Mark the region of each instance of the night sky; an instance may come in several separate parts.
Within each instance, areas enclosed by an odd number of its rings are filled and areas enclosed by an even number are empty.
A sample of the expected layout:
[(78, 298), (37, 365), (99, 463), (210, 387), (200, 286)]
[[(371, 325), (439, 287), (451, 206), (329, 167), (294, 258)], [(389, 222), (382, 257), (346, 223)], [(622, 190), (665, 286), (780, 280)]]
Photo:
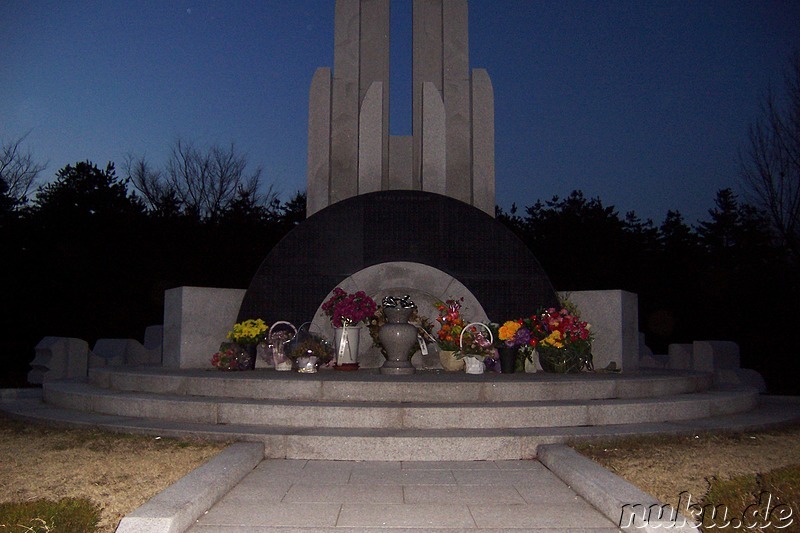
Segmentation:
[[(718, 188), (739, 189), (737, 152), (745, 146), (748, 128), (770, 86), (780, 89), (782, 72), (793, 49), (800, 49), (800, 1), (578, 1), (470, 0), (470, 64), (488, 70), (495, 92), (497, 203), (507, 209), (515, 202), (521, 207), (578, 189), (623, 213), (631, 210), (660, 224), (668, 209), (681, 211), (689, 224), (705, 218)], [(234, 143), (285, 198), (305, 188), (308, 90), (315, 68), (333, 65), (333, 0), (265, 0), (257, 2), (165, 1), (0, 1), (0, 139), (7, 142), (28, 134), (23, 145), (48, 166), (43, 176), (49, 179), (62, 166), (89, 159), (101, 166), (113, 160), (120, 175), (126, 153), (161, 164), (178, 137), (201, 146)], [(410, 134), (411, 0), (392, 0), (392, 135)]]

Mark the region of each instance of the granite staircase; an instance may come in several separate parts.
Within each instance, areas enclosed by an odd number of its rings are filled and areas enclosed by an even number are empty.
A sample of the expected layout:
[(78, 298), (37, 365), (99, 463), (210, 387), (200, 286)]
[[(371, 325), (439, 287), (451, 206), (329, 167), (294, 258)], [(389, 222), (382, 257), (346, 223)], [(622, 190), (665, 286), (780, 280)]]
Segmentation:
[(764, 425), (781, 422), (781, 414), (760, 404), (758, 393), (752, 389), (716, 389), (709, 374), (682, 372), (599, 373), (570, 375), (489, 373), (477, 376), (439, 371), (423, 371), (410, 376), (384, 376), (371, 369), (354, 372), (321, 371), (314, 375), (260, 370), (249, 372), (221, 372), (214, 370), (173, 370), (149, 367), (109, 367), (91, 369), (88, 379), (45, 382), (41, 399), (17, 403), (15, 408), (0, 406), (16, 416), (141, 433), (264, 442), (267, 458), (301, 458), (356, 460), (466, 460), (535, 458), (537, 445), (595, 437), (659, 433), (677, 433), (753, 426), (753, 411), (761, 409), (759, 419)]

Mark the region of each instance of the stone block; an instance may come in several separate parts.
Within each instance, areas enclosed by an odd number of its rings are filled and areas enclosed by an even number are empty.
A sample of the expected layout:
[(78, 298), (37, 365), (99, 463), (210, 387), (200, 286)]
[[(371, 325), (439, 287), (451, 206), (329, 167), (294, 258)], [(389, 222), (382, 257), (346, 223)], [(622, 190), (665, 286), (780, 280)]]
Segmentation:
[(740, 354), (739, 347), (735, 342), (727, 341), (694, 341), (693, 346), (693, 352), (696, 370), (712, 371), (715, 369), (735, 369), (740, 368)]
[(667, 368), (674, 370), (689, 370), (693, 368), (693, 349), (692, 344), (670, 344), (668, 347), (668, 359)]
[(155, 348), (149, 349), (134, 339), (99, 339), (92, 350), (89, 360), (89, 367), (116, 366), (127, 365), (131, 366), (154, 365), (161, 365), (161, 343), (159, 342)]
[(494, 117), (494, 99), (493, 86), (486, 70), (482, 69), (473, 69), (471, 82), (472, 106), (472, 143), (473, 205), (491, 216), (495, 215), (495, 140)]
[[(128, 349), (128, 341), (134, 341), (131, 339), (99, 339), (96, 343), (89, 357), (89, 367), (124, 366), (126, 363), (126, 356)], [(94, 350), (100, 350), (96, 353)]]
[(216, 352), (227, 333), (236, 322), (240, 305), (246, 291), (239, 289), (229, 289), (190, 287), (179, 287), (165, 291), (164, 325), (163, 366), (169, 368), (209, 368), (211, 355)]
[(765, 381), (761, 375), (757, 371), (750, 369), (739, 369), (717, 369), (714, 373), (714, 384), (719, 387), (732, 386), (738, 387), (745, 386), (754, 388), (760, 393), (766, 393), (767, 389)]
[(35, 357), (30, 364), (31, 368), (28, 374), (28, 382), (34, 384), (41, 384), (48, 381), (70, 378), (86, 377), (88, 369), (89, 347), (87, 342), (81, 339), (49, 336), (44, 338), (35, 346)]
[(638, 310), (638, 299), (636, 294), (619, 290), (604, 290), (600, 291), (576, 291), (561, 294), (578, 307), (582, 319), (590, 323), (594, 337), (592, 351), (595, 369), (605, 368), (609, 363), (613, 362), (624, 371), (636, 371), (639, 367)]
[(143, 344), (144, 348), (151, 350), (158, 350), (159, 354), (161, 353), (164, 331), (163, 325), (154, 325), (152, 326), (148, 326), (145, 330)]

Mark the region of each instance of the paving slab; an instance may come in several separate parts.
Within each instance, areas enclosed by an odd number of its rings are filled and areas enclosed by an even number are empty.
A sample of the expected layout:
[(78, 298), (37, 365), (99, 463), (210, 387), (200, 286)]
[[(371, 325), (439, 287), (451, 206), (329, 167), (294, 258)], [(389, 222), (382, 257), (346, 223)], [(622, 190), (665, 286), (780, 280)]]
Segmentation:
[(306, 461), (265, 459), (228, 494), (221, 499), (187, 531), (194, 533), (250, 531), (381, 531), (387, 529), (394, 531), (460, 531), (537, 530), (616, 531), (614, 524), (536, 460), (504, 461)]

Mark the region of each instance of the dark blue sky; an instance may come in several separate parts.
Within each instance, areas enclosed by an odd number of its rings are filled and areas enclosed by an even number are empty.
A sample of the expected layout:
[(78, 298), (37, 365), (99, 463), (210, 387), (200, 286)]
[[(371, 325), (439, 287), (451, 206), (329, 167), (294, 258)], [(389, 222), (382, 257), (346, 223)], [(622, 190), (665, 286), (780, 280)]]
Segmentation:
[[(515, 201), (520, 207), (579, 189), (624, 213), (631, 210), (660, 224), (668, 209), (680, 210), (690, 224), (705, 218), (718, 188), (738, 188), (737, 151), (745, 144), (748, 124), (758, 115), (759, 104), (771, 84), (777, 87), (791, 50), (800, 48), (800, 1), (580, 1), (470, 0), (470, 63), (489, 71), (495, 90), (497, 202), (506, 209)], [(79, 1), (6, 0), (0, 5), (0, 138), (5, 141), (29, 133), (24, 145), (47, 166), (46, 178), (65, 165), (88, 159), (100, 165), (113, 160), (121, 170), (125, 154), (142, 155), (160, 165), (177, 137), (202, 145), (234, 143), (285, 197), (305, 187), (308, 88), (316, 66), (333, 66), (333, 0), (193, 1)], [(410, 0), (393, 0), (392, 134), (410, 133)]]

